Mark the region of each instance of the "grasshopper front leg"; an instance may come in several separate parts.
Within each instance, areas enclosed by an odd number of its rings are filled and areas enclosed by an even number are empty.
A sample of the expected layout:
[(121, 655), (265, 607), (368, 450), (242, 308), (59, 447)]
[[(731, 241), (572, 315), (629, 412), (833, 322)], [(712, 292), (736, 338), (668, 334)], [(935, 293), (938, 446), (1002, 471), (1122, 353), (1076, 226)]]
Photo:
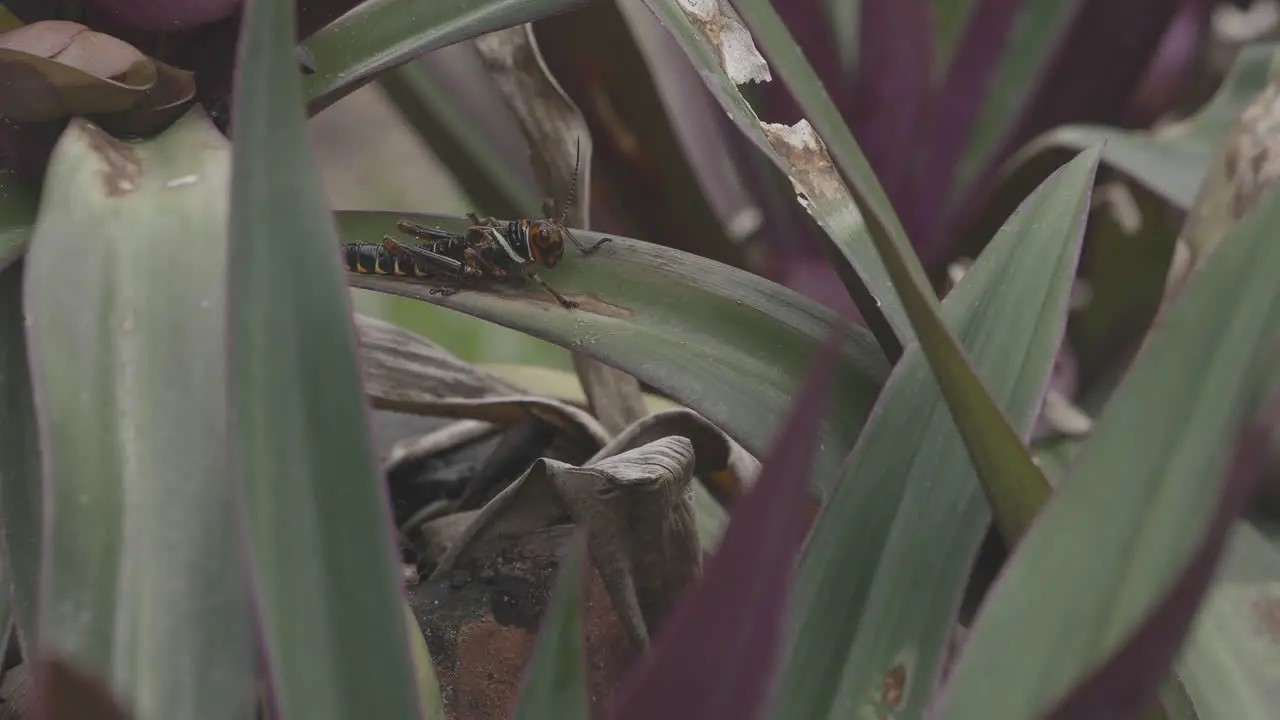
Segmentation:
[(562, 307), (571, 310), (579, 307), (579, 303), (567, 298), (557, 291), (536, 273), (531, 273), (530, 277), (540, 284), (545, 290), (555, 297)]

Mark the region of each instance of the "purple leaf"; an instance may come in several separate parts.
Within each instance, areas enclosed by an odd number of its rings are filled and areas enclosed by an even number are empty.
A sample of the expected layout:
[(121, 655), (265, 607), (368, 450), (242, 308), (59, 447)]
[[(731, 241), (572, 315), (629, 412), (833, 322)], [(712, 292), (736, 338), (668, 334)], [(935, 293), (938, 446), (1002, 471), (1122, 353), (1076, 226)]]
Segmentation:
[[(1146, 75), (1148, 64), (1163, 40), (1172, 20), (1186, 0), (1081, 0), (1068, 27), (1064, 31), (1052, 56), (1039, 73), (1039, 79), (1019, 110), (1017, 118), (973, 184), (964, 190), (954, 207), (961, 208), (961, 215), (947, 220), (923, 249), (930, 251), (923, 260), (937, 262), (958, 229), (973, 222), (992, 189), (991, 182), (1001, 163), (1031, 138), (1056, 126), (1072, 123), (1121, 124), (1132, 97)], [(1198, 18), (1207, 23), (1207, 9)]]
[(1182, 5), (1170, 23), (1159, 46), (1147, 66), (1144, 77), (1130, 102), (1127, 118), (1131, 125), (1144, 126), (1152, 124), (1178, 100), (1181, 91), (1193, 72), (1208, 31), (1207, 17), (1210, 6), (1210, 0), (1182, 0)]
[(1047, 717), (1051, 720), (1124, 720), (1135, 717), (1152, 701), (1161, 683), (1167, 678), (1172, 662), (1181, 647), (1212, 578), (1232, 524), (1246, 505), (1266, 464), (1270, 438), (1280, 418), (1279, 400), (1270, 403), (1261, 421), (1250, 427), (1236, 448), (1224, 479), (1219, 503), (1200, 546), (1192, 556), (1183, 572), (1162, 600), (1122, 646), (1101, 666), (1074, 688)]
[(707, 565), (704, 576), (684, 597), (663, 626), (651, 650), (636, 665), (615, 693), (606, 716), (612, 720), (646, 720), (665, 716), (694, 717), (704, 720), (750, 720), (763, 717), (781, 644), (785, 608), (796, 559), (812, 520), (807, 481), (812, 472), (816, 445), (838, 353), (840, 332), (833, 332), (819, 351), (810, 373), (770, 451), (754, 489), (736, 502), (731, 521), (719, 549)]
[(904, 193), (910, 198), (897, 208), (909, 236), (926, 261), (934, 256), (932, 249), (938, 243), (935, 234), (941, 224), (941, 208), (945, 207), (958, 163), (967, 147), (984, 103), (991, 80), (1004, 57), (1009, 32), (1024, 5), (1020, 0), (979, 0), (979, 4), (973, 9), (943, 83), (930, 102), (927, 126), (923, 128), (923, 151), (911, 166), (910, 190)]
[(858, 74), (852, 105), (844, 103), (842, 109), (859, 144), (898, 213), (906, 212), (904, 189), (918, 140), (916, 136), (932, 84), (934, 46), (931, 7), (928, 0), (863, 0), (861, 7), (861, 29)]

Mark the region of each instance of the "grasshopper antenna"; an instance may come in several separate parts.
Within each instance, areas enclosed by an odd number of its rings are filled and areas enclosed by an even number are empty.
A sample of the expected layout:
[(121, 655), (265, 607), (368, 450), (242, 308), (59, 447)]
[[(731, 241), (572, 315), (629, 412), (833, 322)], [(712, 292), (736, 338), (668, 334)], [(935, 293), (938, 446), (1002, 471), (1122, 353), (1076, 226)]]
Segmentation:
[(564, 226), (567, 221), (567, 214), (574, 201), (579, 174), (580, 166), (580, 137), (576, 142), (575, 167), (567, 197), (559, 218), (557, 224)]

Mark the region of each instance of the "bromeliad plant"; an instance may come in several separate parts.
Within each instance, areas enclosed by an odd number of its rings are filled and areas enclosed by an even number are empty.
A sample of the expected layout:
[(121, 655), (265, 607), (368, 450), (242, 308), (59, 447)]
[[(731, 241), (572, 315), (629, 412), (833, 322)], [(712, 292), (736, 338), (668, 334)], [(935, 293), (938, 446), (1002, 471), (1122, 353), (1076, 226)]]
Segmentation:
[[(1205, 28), (1207, 3), (924, 3), (833, 3), (835, 41), (814, 40), (811, 9), (765, 2), (420, 0), (312, 3), (298, 14), (287, 0), (130, 5), (98, 0), (43, 9), (10, 2), (0, 48), (5, 173), (0, 181), (0, 517), (9, 587), (2, 622), (15, 628), (40, 714), (53, 718), (459, 718), (484, 703), (434, 676), (427, 610), (406, 623), (383, 482), (374, 466), (365, 402), (507, 424), (537, 416), (592, 449), (574, 461), (532, 459), (479, 509), (446, 501), (445, 516), (476, 515), (437, 560), (443, 574), (476, 539), (499, 540), (503, 512), (549, 524), (567, 516), (586, 532), (565, 557), (512, 713), (517, 717), (920, 718), (1266, 717), (1276, 688), (1239, 639), (1274, 633), (1274, 582), (1280, 563), (1267, 509), (1249, 504), (1279, 412), (1272, 371), (1280, 328), (1278, 223), (1275, 46), (1245, 48), (1210, 102), (1178, 126), (1153, 133), (1062, 122), (1133, 120), (1133, 93), (1180, 55), (1174, 31)], [(407, 278), (342, 273), (337, 249), (392, 233), (400, 220), (462, 233), (462, 218), (327, 209), (305, 137), (305, 118), (375, 77), (488, 213), (537, 218), (533, 190), (439, 81), (416, 56), (470, 37), (530, 144), (544, 188), (564, 190), (574, 142), (599, 143), (600, 182), (565, 220), (586, 246), (612, 238), (591, 256), (570, 251), (546, 276), (576, 307), (562, 307), (536, 289), (502, 281), (446, 295)], [(367, 321), (354, 332), (345, 284), (428, 300), (573, 349), (595, 419), (579, 408), (494, 387), (472, 392), (444, 354), (378, 354)], [(722, 190), (746, 176), (767, 227), (800, 237), (791, 206), (804, 207), (865, 325), (769, 280)], [(641, 654), (617, 685), (587, 692), (581, 586), (597, 574)], [(988, 216), (999, 225), (941, 303), (929, 278)], [(1099, 48), (1074, 68), (1070, 45), (1098, 23), (1123, 23), (1139, 41)], [(455, 398), (387, 380), (408, 357), (450, 379)], [(1089, 393), (1050, 386), (1070, 344), (1088, 348)], [(990, 525), (1011, 553), (992, 585), (972, 566)], [(730, 521), (705, 565), (681, 546), (728, 507)], [(663, 104), (661, 93), (696, 75), (728, 116), (695, 101)], [(687, 407), (644, 419), (635, 380)], [(1097, 418), (1067, 434), (1053, 403), (1078, 398)], [(739, 461), (727, 436), (764, 460), (757, 474)], [(646, 571), (667, 581), (660, 599), (634, 581)], [(714, 176), (703, 148), (742, 166)], [(903, 152), (916, 128), (928, 128), (919, 158)], [(1075, 104), (1085, 83), (1112, 105)], [(773, 254), (793, 286), (826, 297), (789, 268)], [(743, 96), (751, 80), (767, 83), (765, 104)], [(688, 505), (686, 490), (716, 497), (709, 510)], [(1088, 286), (1093, 298), (1072, 313), (1073, 290)], [(792, 102), (787, 125), (760, 120)], [(839, 34), (861, 17), (861, 43)], [(1162, 251), (1126, 251), (1136, 236)], [(1129, 68), (1098, 80), (1101, 64)], [(781, 171), (790, 188), (766, 192)]]

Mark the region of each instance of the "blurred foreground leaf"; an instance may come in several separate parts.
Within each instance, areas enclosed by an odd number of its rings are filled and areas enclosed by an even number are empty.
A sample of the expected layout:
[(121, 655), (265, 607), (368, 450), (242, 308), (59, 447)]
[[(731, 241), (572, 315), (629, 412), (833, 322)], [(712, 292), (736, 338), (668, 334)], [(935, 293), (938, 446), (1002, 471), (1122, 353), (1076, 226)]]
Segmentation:
[[(434, 285), (408, 279), (348, 274), (352, 286), (429, 301), (515, 328), (595, 358), (634, 375), (710, 419), (752, 452), (763, 452), (807, 372), (809, 356), (837, 322), (836, 314), (799, 295), (755, 275), (672, 249), (616, 237), (589, 258), (570, 248), (565, 261), (552, 271), (542, 271), (544, 278), (561, 292), (583, 303), (580, 308), (566, 312), (532, 281), (523, 288), (503, 286), (442, 297), (428, 294)], [(821, 430), (820, 452), (814, 474), (818, 489), (828, 488), (858, 433), (888, 370), (885, 361), (866, 330), (853, 326), (845, 331), (833, 393), (839, 400)], [(466, 227), (463, 220), (438, 216), (368, 212), (338, 212), (338, 223), (347, 242), (368, 242), (394, 230), (400, 216), (456, 232)], [(585, 244), (601, 237), (594, 232), (574, 231)]]
[(526, 668), (522, 691), (517, 708), (513, 714), (514, 720), (585, 720), (589, 717), (588, 710), (586, 673), (583, 659), (582, 600), (587, 559), (585, 536), (580, 535), (574, 541), (569, 554), (561, 564), (552, 597), (538, 626), (537, 644)]
[(236, 464), (232, 473), (241, 492), (245, 534), (266, 663), (278, 712), (283, 717), (317, 720), (370, 716), (392, 720), (419, 720), (421, 713), (394, 560), (387, 497), (372, 460), (351, 317), (335, 250), (338, 242), (307, 144), (302, 94), (293, 55), (294, 5), (286, 0), (256, 0), (248, 5), (243, 20), (233, 133), (235, 137), (230, 236), (231, 422)]
[[(1223, 514), (1229, 514), (1243, 487), (1238, 478), (1222, 479), (1228, 452), (1253, 414), (1260, 389), (1258, 371), (1268, 368), (1280, 324), (1280, 287), (1274, 281), (1274, 268), (1280, 265), (1280, 244), (1271, 241), (1280, 220), (1280, 196), (1272, 192), (1235, 229), (1178, 298), (1150, 338), (1069, 470), (1070, 475), (1012, 558), (981, 611), (954, 674), (941, 717), (954, 718), (1027, 717), (1042, 713), (1122, 646), (1188, 570), (1190, 561), (1212, 544)], [(1178, 597), (1177, 613), (1152, 630), (1178, 642), (1199, 600), (1198, 590)], [(1152, 674), (1171, 661), (1176, 644), (1131, 665), (1129, 683), (1140, 693)]]
[(819, 422), (834, 396), (830, 387), (838, 356), (839, 336), (832, 332), (818, 351), (806, 379), (768, 452), (759, 479), (750, 492), (736, 503), (725, 535), (701, 578), (682, 598), (659, 629), (653, 647), (638, 661), (611, 699), (606, 717), (612, 720), (642, 720), (673, 715), (712, 720), (751, 720), (762, 717), (784, 636), (785, 610), (794, 563), (810, 527), (804, 485), (813, 481)]
[[(782, 676), (777, 717), (837, 718), (893, 712), (918, 718), (930, 699), (973, 559), (992, 516), (951, 415), (918, 345), (911, 347), (895, 368), (806, 549), (796, 582), (791, 660)], [(1080, 247), (1098, 152), (1083, 153), (1028, 198), (943, 303), (943, 314), (1022, 437), (1028, 437), (1043, 398), (1062, 330)], [(899, 671), (897, 695), (881, 692)]]
[(82, 119), (71, 122), (54, 152), (28, 257), (24, 303), (28, 316), (33, 380), (44, 454), (45, 514), (54, 524), (45, 529), (39, 631), (41, 645), (105, 679), (141, 719), (204, 715), (250, 718), (254, 707), (254, 663), (247, 590), (234, 534), (234, 505), (229, 484), (225, 377), (226, 199), (230, 156), (226, 141), (200, 112), (193, 112), (165, 133), (146, 143), (123, 144)]

